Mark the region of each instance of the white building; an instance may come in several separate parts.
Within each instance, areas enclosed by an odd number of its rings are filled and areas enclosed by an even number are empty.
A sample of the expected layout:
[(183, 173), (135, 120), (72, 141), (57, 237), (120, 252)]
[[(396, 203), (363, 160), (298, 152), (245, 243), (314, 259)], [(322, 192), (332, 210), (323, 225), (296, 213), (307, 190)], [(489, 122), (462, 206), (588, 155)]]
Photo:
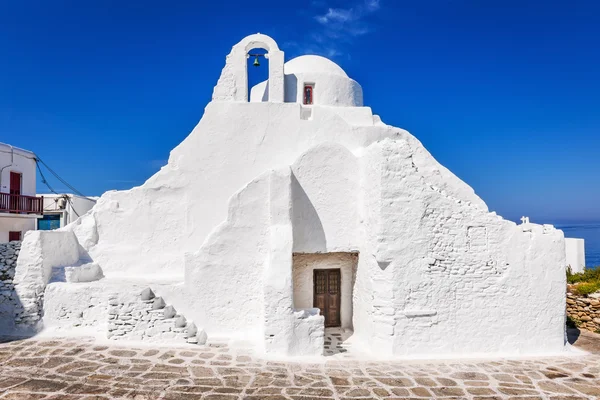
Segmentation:
[(21, 240), (25, 232), (36, 229), (36, 221), (38, 216), (42, 214), (42, 199), (36, 198), (36, 165), (35, 156), (32, 152), (11, 146), (0, 142), (0, 243), (16, 240)]
[(93, 208), (96, 203), (97, 198), (84, 197), (72, 194), (38, 194), (37, 196), (43, 198), (43, 207), (44, 213), (43, 217), (39, 218), (37, 222), (37, 230), (49, 230), (61, 228), (73, 222)]
[(580, 273), (584, 272), (586, 267), (585, 254), (585, 240), (580, 238), (565, 238), (566, 252), (566, 263), (573, 273)]
[[(272, 356), (318, 356), (323, 354), (325, 328), (342, 329), (352, 343), (374, 357), (422, 357), (497, 356), (557, 353), (565, 347), (565, 244), (562, 232), (550, 225), (516, 224), (494, 214), (469, 186), (437, 162), (414, 136), (402, 129), (387, 125), (363, 103), (362, 88), (332, 61), (316, 56), (302, 56), (285, 63), (284, 54), (272, 38), (258, 33), (245, 38), (232, 48), (202, 119), (188, 137), (170, 153), (169, 163), (139, 188), (105, 193), (90, 212), (59, 232), (37, 232), (26, 235), (17, 264), (15, 284), (25, 310), (16, 325), (68, 329), (75, 325), (92, 327), (114, 339), (177, 340), (183, 335), (202, 343), (206, 336), (244, 338)], [(247, 56), (254, 47), (268, 50), (269, 80), (252, 89), (248, 103)], [(164, 319), (149, 328), (147, 316), (148, 308), (164, 309)], [(50, 282), (53, 266), (59, 278)], [(40, 293), (45, 290), (42, 314)]]

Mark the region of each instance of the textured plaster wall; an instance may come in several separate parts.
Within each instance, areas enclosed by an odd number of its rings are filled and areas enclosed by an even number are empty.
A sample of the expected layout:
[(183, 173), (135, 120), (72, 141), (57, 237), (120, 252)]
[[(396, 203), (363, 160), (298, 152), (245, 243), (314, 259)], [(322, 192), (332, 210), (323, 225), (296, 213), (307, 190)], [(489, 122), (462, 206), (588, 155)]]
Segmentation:
[(67, 330), (75, 328), (93, 327), (102, 332), (106, 331), (106, 326), (108, 306), (108, 288), (102, 284), (75, 284), (64, 282), (54, 282), (47, 285), (45, 289), (43, 298), (44, 322), (45, 327)]
[(264, 174), (251, 182), (231, 198), (227, 220), (220, 224), (209, 236), (198, 252), (187, 255), (185, 265), (186, 269), (185, 286), (190, 297), (188, 302), (194, 306), (184, 311), (206, 329), (209, 334), (232, 334), (246, 332), (249, 336), (258, 339), (261, 334), (263, 325), (263, 270), (270, 250), (269, 233), (269, 174)]
[(356, 178), (356, 172), (359, 167), (357, 158), (344, 147), (334, 143), (324, 143), (301, 155), (292, 166), (293, 175), (292, 182), (292, 218), (294, 238), (293, 251), (299, 253), (315, 253), (319, 252), (354, 251), (359, 247), (358, 225), (359, 221), (357, 202), (360, 191), (360, 183)]
[(27, 217), (17, 217), (12, 214), (8, 216), (4, 215), (0, 212), (0, 243), (5, 243), (9, 241), (9, 232), (13, 231), (22, 232), (22, 238), (25, 233), (31, 230), (35, 230), (37, 218)]
[(340, 305), (341, 319), (341, 326), (345, 329), (352, 329), (353, 290), (357, 265), (358, 254), (354, 253), (329, 253), (325, 254), (294, 254), (293, 261), (293, 292), (294, 308), (301, 309), (313, 308), (314, 290), (313, 273), (315, 269), (340, 269), (341, 275), (341, 301)]
[(10, 189), (10, 172), (17, 172), (22, 174), (21, 181), (22, 186), (21, 191), (21, 195), (35, 196), (36, 190), (36, 164), (34, 158), (34, 154), (28, 151), (17, 148), (12, 148), (8, 145), (0, 143), (0, 192), (9, 193)]
[(40, 328), (45, 289), (52, 276), (53, 268), (73, 266), (80, 261), (80, 247), (76, 237), (72, 232), (42, 231), (30, 231), (25, 235), (17, 261), (14, 279), (15, 292), (23, 308), (22, 314), (17, 318), (18, 324), (24, 329), (31, 329), (35, 330)]
[[(368, 126), (352, 126), (336, 113), (336, 107), (316, 107), (311, 120), (299, 119), (301, 105), (295, 104), (213, 102), (209, 104), (200, 123), (182, 144), (172, 151), (169, 164), (142, 186), (128, 191), (105, 193), (83, 223), (90, 226), (80, 232), (91, 237), (96, 235), (97, 240), (80, 240), (103, 269), (106, 276), (125, 275), (183, 276), (183, 253), (197, 251), (210, 231), (227, 217), (227, 200), (238, 190), (266, 170), (291, 164), (308, 149), (321, 143), (333, 142), (343, 146), (350, 151), (359, 151), (369, 144), (386, 137), (405, 137), (410, 135), (403, 130), (380, 124)], [(429, 167), (436, 176), (431, 180), (439, 180), (438, 185), (484, 207), (483, 202), (475, 196), (472, 190), (429, 157)], [(243, 133), (238, 129), (244, 126)]]
[(372, 217), (376, 236), (375, 257), (379, 268), (374, 268), (371, 277), (372, 292), (377, 293), (372, 310), (374, 338), (370, 343), (375, 352), (391, 351), (397, 356), (494, 353), (499, 354), (541, 353), (561, 350), (564, 343), (564, 268), (563, 235), (551, 226), (528, 225), (518, 226), (438, 187), (415, 155), (414, 144), (407, 140), (385, 140), (368, 148), (365, 160), (372, 172), (379, 171), (380, 206)]

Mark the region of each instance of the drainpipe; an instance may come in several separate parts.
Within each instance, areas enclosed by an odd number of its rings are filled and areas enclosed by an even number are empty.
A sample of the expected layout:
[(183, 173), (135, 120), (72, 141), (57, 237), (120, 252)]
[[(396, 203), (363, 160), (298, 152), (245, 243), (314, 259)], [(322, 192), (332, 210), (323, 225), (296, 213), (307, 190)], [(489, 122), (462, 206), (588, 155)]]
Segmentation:
[(5, 169), (12, 166), (14, 163), (14, 147), (11, 145), (7, 144), (11, 149), (11, 163), (5, 166), (0, 169), (0, 191), (1, 193), (2, 185), (2, 176), (4, 169)]

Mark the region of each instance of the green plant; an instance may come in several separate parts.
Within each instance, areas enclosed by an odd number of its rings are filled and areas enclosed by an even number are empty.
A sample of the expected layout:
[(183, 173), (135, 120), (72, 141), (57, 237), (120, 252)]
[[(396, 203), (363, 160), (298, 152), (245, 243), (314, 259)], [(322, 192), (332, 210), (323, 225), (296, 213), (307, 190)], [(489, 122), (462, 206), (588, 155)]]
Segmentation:
[(600, 281), (600, 268), (589, 269), (585, 269), (585, 271), (581, 273), (572, 273), (571, 267), (568, 267), (566, 272), (567, 278), (567, 282), (571, 284), (582, 282), (587, 282)]
[(585, 282), (577, 284), (574, 288), (575, 291), (581, 295), (588, 295), (595, 292), (600, 290), (600, 281), (597, 281), (593, 282)]
[(581, 323), (581, 321), (577, 319), (570, 316), (567, 316), (567, 320), (566, 323), (567, 327), (571, 328), (575, 328), (579, 326)]
[(571, 267), (567, 267), (566, 272), (567, 282), (573, 285), (571, 289), (572, 291), (581, 295), (588, 295), (597, 291), (600, 291), (600, 268), (591, 269), (587, 269), (581, 273), (572, 273)]

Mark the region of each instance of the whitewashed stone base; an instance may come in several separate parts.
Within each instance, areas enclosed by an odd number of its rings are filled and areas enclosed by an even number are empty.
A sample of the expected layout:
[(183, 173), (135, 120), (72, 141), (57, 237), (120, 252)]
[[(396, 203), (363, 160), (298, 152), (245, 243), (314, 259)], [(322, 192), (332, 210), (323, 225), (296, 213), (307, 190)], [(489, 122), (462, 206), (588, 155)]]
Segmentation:
[(115, 340), (129, 340), (155, 342), (173, 342), (199, 344), (205, 344), (207, 340), (206, 331), (197, 329), (193, 322), (188, 322), (184, 316), (178, 314), (174, 307), (166, 304), (162, 297), (156, 297), (148, 287), (141, 293), (113, 293), (108, 296), (107, 329), (107, 338)]

